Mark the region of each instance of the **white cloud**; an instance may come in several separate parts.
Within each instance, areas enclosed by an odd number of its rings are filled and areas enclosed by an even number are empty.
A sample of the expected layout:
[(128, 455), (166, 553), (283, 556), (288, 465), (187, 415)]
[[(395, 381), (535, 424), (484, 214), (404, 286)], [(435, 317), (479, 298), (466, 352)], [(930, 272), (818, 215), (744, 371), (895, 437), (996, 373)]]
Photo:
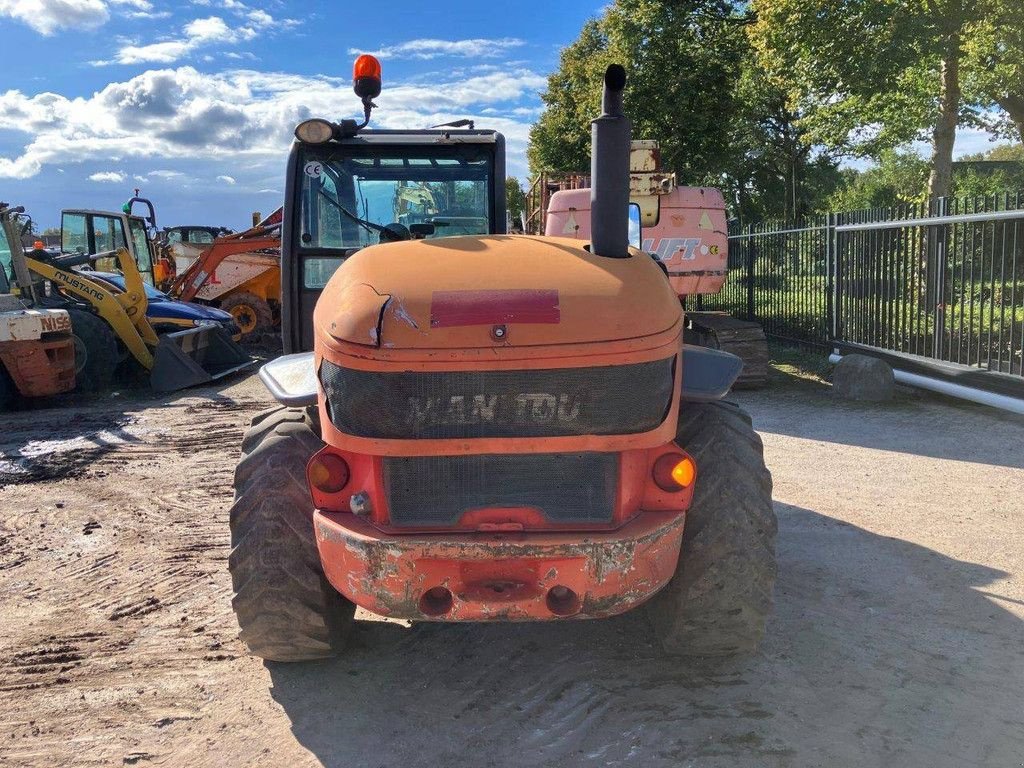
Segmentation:
[(151, 178), (157, 178), (165, 180), (169, 180), (182, 177), (185, 175), (179, 171), (169, 170), (156, 170), (148, 173), (147, 176)]
[(49, 36), (59, 29), (67, 29), (71, 28), (86, 29), (96, 28), (106, 23), (110, 16), (107, 3), (103, 0), (0, 0), (0, 17), (6, 16), (22, 22), (41, 34)]
[(491, 58), (503, 55), (510, 49), (524, 45), (524, 41), (517, 38), (503, 38), (497, 39), (475, 38), (459, 40), (417, 39), (384, 47), (375, 51), (365, 51), (355, 48), (349, 48), (348, 53), (353, 56), (362, 53), (369, 53), (379, 58), (407, 58), (425, 60), (443, 57)]
[[(170, 16), (169, 12), (154, 12), (152, 3), (148, 0), (0, 0), (0, 17), (6, 16), (20, 21), (42, 34), (48, 36), (61, 29), (92, 29), (100, 27), (109, 21), (112, 15), (120, 15), (130, 19), (155, 19)], [(123, 6), (132, 10), (111, 9), (111, 6)]]
[(108, 171), (106, 172), (99, 172), (91, 174), (88, 178), (93, 181), (104, 183), (122, 183), (126, 180), (126, 176), (124, 173), (112, 171)]
[(112, 61), (98, 61), (93, 63), (98, 65), (115, 63), (122, 64), (133, 64), (149, 62), (162, 63), (173, 63), (201, 47), (217, 44), (233, 44), (254, 39), (257, 35), (257, 30), (252, 26), (230, 27), (221, 17), (211, 16), (190, 21), (183, 29), (184, 37), (145, 45), (130, 44), (122, 46)]
[(219, 181), (221, 181), (229, 185), (235, 185), (236, 181), (233, 177), (226, 175), (220, 175), (215, 178)]
[[(30, 95), (14, 90), (0, 93), (0, 129), (25, 134), (26, 142), (19, 154), (0, 158), (0, 178), (32, 178), (49, 165), (88, 161), (123, 163), (127, 160), (226, 159), (245, 168), (280, 168), (297, 123), (316, 114), (338, 119), (359, 110), (347, 79), (237, 70), (208, 75), (189, 67), (151, 70), (123, 82), (114, 82), (88, 97), (69, 98), (52, 92)], [(506, 134), (510, 157), (510, 172), (525, 173), (525, 165), (513, 158), (524, 152), (530, 123), (512, 113), (522, 99), (531, 97), (545, 85), (545, 77), (525, 69), (489, 73), (425, 85), (399, 84), (383, 92), (372, 125), (383, 128), (420, 128), (460, 118), (477, 119), (477, 127), (492, 127)], [(148, 178), (170, 180), (177, 171), (160, 170), (147, 173)], [(497, 109), (501, 115), (481, 116), (489, 106)], [(230, 166), (217, 171), (240, 177)]]

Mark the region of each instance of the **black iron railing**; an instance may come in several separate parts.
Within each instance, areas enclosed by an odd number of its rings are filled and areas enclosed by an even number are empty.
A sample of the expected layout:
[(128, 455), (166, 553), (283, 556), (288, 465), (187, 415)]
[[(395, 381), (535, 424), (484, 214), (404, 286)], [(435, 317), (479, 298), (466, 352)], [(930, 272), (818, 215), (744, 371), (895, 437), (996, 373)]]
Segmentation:
[(769, 223), (729, 230), (729, 279), (719, 295), (688, 298), (687, 308), (718, 309), (761, 322), (769, 336), (785, 341), (823, 348), (849, 343), (1024, 377), (1024, 193), (996, 197), (938, 201), (933, 204), (830, 214), (793, 224)]

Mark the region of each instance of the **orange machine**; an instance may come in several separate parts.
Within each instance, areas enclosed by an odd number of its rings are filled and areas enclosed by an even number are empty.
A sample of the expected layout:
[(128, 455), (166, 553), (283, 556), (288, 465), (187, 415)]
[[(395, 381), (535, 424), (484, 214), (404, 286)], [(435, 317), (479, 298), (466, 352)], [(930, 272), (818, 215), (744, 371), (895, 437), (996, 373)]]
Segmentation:
[[(233, 604), (243, 639), (254, 653), (269, 659), (296, 660), (327, 656), (342, 649), (357, 606), (393, 618), (450, 621), (552, 620), (608, 617), (645, 604), (655, 637), (670, 654), (718, 655), (752, 649), (762, 635), (774, 578), (774, 516), (759, 441), (742, 411), (719, 402), (742, 366), (733, 355), (683, 345), (684, 315), (677, 296), (656, 259), (628, 246), (629, 122), (620, 111), (626, 72), (615, 64), (606, 71), (603, 114), (593, 122), (594, 223), (590, 241), (505, 235), (503, 142), (490, 131), (362, 131), (380, 87), (378, 63), (361, 56), (353, 80), (366, 109), (364, 122), (311, 120), (298, 126), (289, 166), (282, 239), (286, 341), (295, 352), (265, 365), (260, 377), (284, 407), (257, 416), (243, 441), (231, 513)], [(405, 224), (400, 189), (411, 183), (430, 190), (436, 204)], [(445, 237), (452, 222), (481, 221), (478, 235)]]
[[(630, 199), (635, 211), (637, 245), (654, 256), (663, 264), (670, 283), (680, 298), (720, 293), (726, 281), (728, 256), (725, 202), (722, 193), (716, 188), (676, 186), (675, 175), (661, 172), (659, 146), (654, 140), (633, 141), (630, 159)], [(740, 319), (723, 312), (692, 311), (687, 313), (686, 341), (729, 352), (743, 359), (744, 367), (735, 384), (737, 388), (756, 388), (766, 384), (768, 368), (767, 338), (758, 322)], [(583, 186), (552, 192), (543, 218), (546, 235), (572, 237), (586, 242), (591, 236), (591, 189)], [(642, 242), (638, 239), (642, 228)]]
[(279, 263), (282, 208), (245, 232), (220, 236), (193, 256), (174, 253), (176, 245), (165, 246), (166, 253), (161, 260), (174, 276), (167, 289), (169, 295), (182, 301), (200, 300), (214, 304), (233, 315), (244, 336), (260, 331), (270, 330), (278, 321), (277, 314), (280, 302), (281, 276)]

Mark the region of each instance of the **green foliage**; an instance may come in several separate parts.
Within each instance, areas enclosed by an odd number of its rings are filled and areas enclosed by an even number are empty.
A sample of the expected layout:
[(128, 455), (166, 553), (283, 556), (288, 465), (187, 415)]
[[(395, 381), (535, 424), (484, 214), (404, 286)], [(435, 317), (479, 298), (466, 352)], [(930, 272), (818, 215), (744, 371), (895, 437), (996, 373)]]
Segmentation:
[(809, 141), (843, 153), (867, 156), (912, 140), (933, 117), (937, 81), (930, 77), (937, 63), (925, 3), (905, 0), (754, 0), (753, 8), (758, 18), (751, 35), (768, 77), (785, 90), (789, 106), (800, 114)]
[(612, 61), (626, 65), (630, 79), (625, 98), (635, 137), (659, 140), (664, 168), (675, 173), (681, 184), (707, 184), (722, 187), (740, 217), (753, 218), (800, 215), (816, 207), (840, 180), (832, 157), (811, 147), (795, 113), (788, 105), (786, 91), (764, 76), (764, 69), (748, 39), (749, 21), (744, 2), (721, 0), (615, 0), (600, 18), (587, 22), (576, 41), (562, 51), (559, 69), (551, 75), (543, 98), (546, 109), (532, 129), (528, 156), (533, 173), (545, 170), (586, 172), (589, 168), (589, 122), (598, 114), (603, 70)]
[(925, 199), (929, 169), (927, 161), (911, 149), (896, 150), (882, 150), (877, 164), (861, 172), (849, 170), (845, 172), (847, 184), (834, 193), (829, 200), (829, 208), (840, 211), (847, 211), (918, 203)]
[(525, 194), (519, 181), (516, 177), (506, 177), (506, 204), (509, 212), (514, 220), (518, 220), (525, 207), (526, 201)]
[[(612, 0), (599, 17), (586, 22), (576, 41), (563, 50), (558, 70), (551, 75), (543, 98), (546, 109), (532, 129), (528, 153), (531, 169), (586, 172), (589, 167), (589, 122), (598, 113), (602, 72), (613, 61), (625, 64), (630, 75), (625, 104), (637, 137), (659, 140), (665, 169), (676, 173), (680, 184), (708, 184), (722, 188), (734, 215), (745, 221), (800, 217), (815, 211), (889, 206), (923, 201), (930, 185), (944, 195), (948, 182), (929, 178), (929, 162), (905, 148), (913, 141), (936, 140), (935, 162), (948, 169), (953, 137), (940, 137), (942, 66), (958, 66), (959, 81), (947, 79), (946, 115), (963, 125), (982, 126), (1016, 138), (1024, 137), (1024, 2), (1015, 0)], [(1024, 180), (1011, 168), (971, 169), (960, 164), (954, 169), (951, 195), (980, 194), (1024, 187)], [(839, 157), (872, 159), (877, 164), (862, 172), (839, 168)], [(994, 149), (985, 160), (1024, 158), (1019, 144), (1016, 149)]]
[(608, 63), (621, 62), (628, 68), (629, 84), (625, 98), (636, 138), (655, 138), (660, 141), (664, 167), (677, 173), (683, 183), (694, 183), (719, 176), (729, 154), (728, 127), (734, 115), (734, 88), (745, 50), (745, 38), (732, 4), (723, 0), (688, 0), (670, 3), (654, 0), (616, 0), (600, 19), (587, 22), (576, 41), (562, 51), (559, 69), (549, 77), (548, 87), (542, 97), (547, 108), (531, 131), (529, 157), (532, 170), (586, 171), (589, 167), (589, 121), (598, 114), (603, 72)]
[(994, 147), (986, 152), (969, 155), (960, 158), (954, 172), (953, 194), (957, 197), (974, 198), (990, 198), (1008, 193), (1014, 194), (1024, 189), (1024, 144), (1002, 144)]

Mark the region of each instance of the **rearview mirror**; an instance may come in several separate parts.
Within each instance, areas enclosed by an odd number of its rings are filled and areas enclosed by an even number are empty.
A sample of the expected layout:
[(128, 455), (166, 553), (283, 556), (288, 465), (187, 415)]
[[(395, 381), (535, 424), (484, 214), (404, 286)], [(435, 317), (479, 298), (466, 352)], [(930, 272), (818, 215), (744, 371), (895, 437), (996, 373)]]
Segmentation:
[(629, 213), (628, 211), (629, 221), (628, 233), (629, 237), (629, 246), (640, 250), (642, 243), (641, 211), (638, 203), (629, 203)]

